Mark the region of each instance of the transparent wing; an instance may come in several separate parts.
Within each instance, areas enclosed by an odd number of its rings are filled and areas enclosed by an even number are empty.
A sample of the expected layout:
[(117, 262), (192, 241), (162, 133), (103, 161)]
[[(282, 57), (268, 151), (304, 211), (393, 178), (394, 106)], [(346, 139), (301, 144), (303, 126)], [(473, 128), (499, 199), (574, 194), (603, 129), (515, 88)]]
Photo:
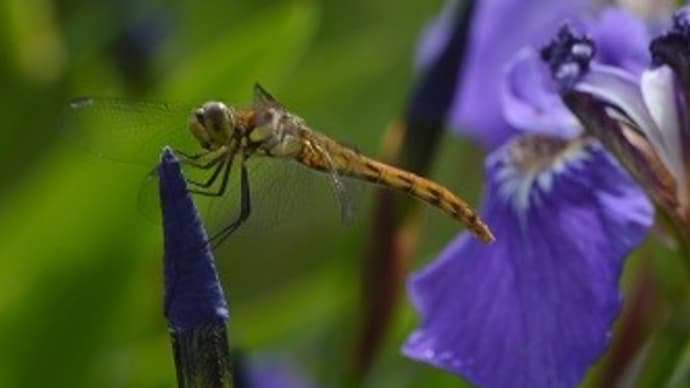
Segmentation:
[[(166, 145), (193, 155), (202, 149), (186, 128), (189, 115), (194, 106), (190, 104), (173, 104), (157, 102), (95, 97), (75, 99), (65, 108), (60, 119), (61, 132), (72, 142), (98, 155), (118, 161), (141, 164), (153, 171), (144, 180), (139, 191), (139, 210), (146, 218), (155, 223), (160, 223), (160, 206), (158, 196), (158, 181), (155, 169), (162, 148)], [(349, 184), (332, 169), (326, 173), (313, 171), (295, 162), (270, 158), (254, 157), (247, 161), (251, 201), (251, 213), (248, 220), (233, 236), (256, 237), (278, 229), (284, 231), (318, 223), (336, 223), (339, 217), (347, 221), (352, 217), (352, 201), (350, 197)], [(227, 187), (222, 196), (212, 197), (197, 195), (193, 196), (210, 236), (214, 235), (237, 219), (240, 213), (240, 163), (238, 158), (232, 167)], [(191, 166), (183, 166), (186, 178), (203, 182), (213, 171), (197, 169)], [(337, 202), (332, 200), (335, 191)], [(217, 188), (217, 183), (211, 189)]]
[[(286, 232), (317, 222), (338, 223), (338, 204), (333, 201), (327, 176), (321, 173), (311, 171), (300, 165), (288, 160), (258, 157), (247, 161), (251, 210), (250, 216), (234, 235), (243, 236), (256, 236), (277, 231)], [(228, 187), (223, 196), (215, 198), (196, 196), (195, 200), (199, 206), (210, 236), (214, 236), (239, 217), (241, 209), (240, 170), (239, 159), (233, 167)]]
[(152, 170), (145, 176), (144, 176), (140, 185), (137, 199), (139, 211), (146, 220), (155, 225), (162, 225), (162, 219), (159, 192), (158, 166)]
[[(333, 187), (328, 174), (311, 170), (295, 162), (287, 160), (262, 157), (255, 157), (246, 161), (248, 173), (251, 210), (249, 217), (221, 246), (228, 244), (234, 245), (237, 240), (273, 239), (267, 236), (279, 234), (284, 237), (313, 225), (337, 225), (341, 217), (341, 207), (338, 196), (334, 201)], [(239, 218), (241, 210), (240, 161), (238, 157), (233, 163), (227, 186), (222, 195), (213, 197), (195, 194), (193, 198), (209, 235), (212, 238)], [(160, 223), (160, 208), (158, 194), (158, 179), (154, 171), (144, 179), (139, 194), (139, 207), (145, 218), (156, 224)], [(205, 181), (213, 170), (200, 170), (191, 166), (183, 166), (185, 177), (197, 181)], [(340, 178), (343, 190), (348, 190), (353, 182)], [(220, 184), (220, 176), (209, 190), (217, 190)]]
[(192, 105), (96, 97), (85, 97), (73, 100), (64, 109), (60, 118), (60, 130), (68, 140), (100, 156), (123, 162), (143, 164), (149, 167), (155, 166), (162, 147), (168, 145), (175, 149), (191, 153), (198, 152), (201, 148), (187, 129), (188, 116), (192, 110)]
[(329, 153), (322, 147), (315, 143), (315, 149), (322, 157), (326, 161), (327, 171), (334, 194), (340, 206), (341, 216), (341, 221), (345, 224), (351, 223), (354, 216), (351, 194), (348, 189), (343, 178), (338, 174), (337, 169)]

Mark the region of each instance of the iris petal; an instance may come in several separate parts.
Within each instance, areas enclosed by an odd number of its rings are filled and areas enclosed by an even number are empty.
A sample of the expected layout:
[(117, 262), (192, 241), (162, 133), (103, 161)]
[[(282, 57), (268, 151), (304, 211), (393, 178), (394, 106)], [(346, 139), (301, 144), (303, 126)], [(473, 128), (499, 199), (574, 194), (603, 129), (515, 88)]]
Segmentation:
[(508, 65), (502, 90), (503, 114), (510, 125), (521, 130), (570, 138), (580, 133), (581, 129), (578, 122), (562, 102), (560, 96), (555, 89), (548, 69), (535, 50), (525, 48), (514, 57)]
[(477, 2), (463, 74), (458, 81), (458, 93), (454, 101), (448, 118), (450, 123), (458, 133), (468, 135), (493, 148), (502, 144), (515, 133), (505, 121), (501, 114), (501, 86), (503, 71), (512, 56), (523, 47), (543, 43), (546, 37), (556, 31), (564, 18), (576, 17), (586, 12), (591, 6), (591, 2), (582, 0), (543, 1), (539, 0), (482, 0)]
[(666, 167), (670, 165), (669, 154), (669, 147), (666, 143), (663, 135), (652, 115), (650, 114), (639, 86), (639, 80), (631, 74), (614, 67), (592, 64), (589, 70), (575, 86), (576, 90), (590, 94), (610, 105), (618, 108), (630, 118), (638, 129), (642, 131), (655, 149)]
[(641, 19), (621, 8), (610, 7), (602, 10), (598, 18), (598, 22), (593, 24), (591, 28), (591, 36), (596, 45), (596, 58), (597, 62), (608, 65), (620, 67), (634, 74), (638, 74), (649, 65), (651, 58), (648, 48), (650, 37), (646, 26)]
[(683, 157), (681, 147), (682, 141), (680, 121), (680, 114), (678, 110), (675, 83), (673, 71), (666, 65), (644, 71), (641, 78), (640, 87), (643, 98), (651, 115), (657, 123), (668, 154), (666, 156), (670, 162), (667, 167), (678, 183), (678, 188), (680, 189), (679, 198), (687, 198), (687, 193), (683, 192), (685, 188)]
[(488, 188), (482, 213), (495, 232), (497, 240), (493, 245), (483, 245), (465, 233), (448, 245), (437, 259), (415, 274), (408, 285), (411, 298), (421, 317), (421, 327), (410, 336), (403, 348), (404, 354), (462, 376), (481, 387), (553, 387), (572, 386), (579, 382), (588, 367), (601, 353), (608, 342), (610, 327), (618, 312), (620, 304), (618, 281), (624, 259), (628, 252), (640, 242), (652, 222), (653, 209), (643, 193), (598, 142), (586, 141), (579, 148), (554, 161), (544, 173), (552, 174), (549, 185), (533, 184), (529, 193), (529, 206), (520, 210), (502, 191), (510, 164), (509, 149), (505, 146), (493, 152), (487, 164)]

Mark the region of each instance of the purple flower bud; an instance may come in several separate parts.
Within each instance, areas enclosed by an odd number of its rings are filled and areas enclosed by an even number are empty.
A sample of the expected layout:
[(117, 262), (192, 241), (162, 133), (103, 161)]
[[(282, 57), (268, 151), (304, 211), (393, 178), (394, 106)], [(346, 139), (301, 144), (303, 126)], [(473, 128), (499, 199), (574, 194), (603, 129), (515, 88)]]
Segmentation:
[(187, 191), (186, 184), (178, 161), (170, 148), (166, 147), (162, 152), (158, 172), (164, 236), (164, 313), (169, 325), (179, 385), (187, 387), (220, 387), (231, 386), (232, 375), (226, 324), (228, 317), (228, 309), (214, 264), (206, 233), (201, 223), (196, 209)]
[(210, 324), (225, 324), (228, 318), (228, 309), (213, 261), (213, 256), (207, 241), (207, 236), (193, 203), (187, 192), (185, 180), (180, 169), (179, 163), (170, 148), (163, 149), (159, 168), (160, 192), (164, 232), (165, 315), (173, 331), (183, 331)]

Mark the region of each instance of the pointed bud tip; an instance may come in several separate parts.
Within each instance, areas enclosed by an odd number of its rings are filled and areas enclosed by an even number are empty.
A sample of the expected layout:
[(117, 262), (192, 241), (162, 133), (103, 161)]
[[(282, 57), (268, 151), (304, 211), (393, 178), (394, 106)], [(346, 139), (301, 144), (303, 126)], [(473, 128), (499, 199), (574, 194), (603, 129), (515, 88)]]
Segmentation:
[(177, 158), (173, 151), (171, 147), (166, 145), (163, 148), (160, 155), (160, 162), (163, 163), (172, 163), (177, 162)]

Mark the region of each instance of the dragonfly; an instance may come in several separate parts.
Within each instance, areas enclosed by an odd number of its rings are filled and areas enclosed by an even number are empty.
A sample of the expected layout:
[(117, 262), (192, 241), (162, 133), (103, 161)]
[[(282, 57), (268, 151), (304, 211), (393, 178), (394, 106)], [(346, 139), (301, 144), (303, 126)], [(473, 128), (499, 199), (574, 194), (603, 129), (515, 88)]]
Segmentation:
[[(295, 162), (302, 167), (326, 175), (340, 206), (341, 218), (346, 222), (352, 218), (352, 202), (344, 181), (345, 177), (378, 185), (407, 194), (440, 210), (466, 226), (471, 233), (484, 243), (495, 240), (491, 230), (467, 202), (442, 185), (426, 178), (366, 156), (354, 148), (343, 144), (309, 127), (301, 117), (289, 111), (262, 87), (255, 83), (253, 104), (248, 107), (238, 108), (219, 101), (206, 102), (189, 110), (171, 104), (88, 97), (72, 100), (63, 118), (63, 126), (77, 136), (79, 143), (106, 156), (126, 161), (150, 154), (155, 147), (159, 152), (164, 144), (169, 143), (183, 163), (204, 173), (202, 179), (188, 179), (188, 191), (193, 194), (209, 197), (223, 197), (228, 190), (228, 183), (232, 170), (239, 168), (239, 214), (211, 236), (211, 240), (224, 241), (249, 219), (252, 208), (248, 161), (261, 158)], [(108, 126), (110, 134), (99, 134), (102, 126)], [(172, 133), (165, 127), (179, 127)], [(114, 122), (106, 123), (108, 114)]]

